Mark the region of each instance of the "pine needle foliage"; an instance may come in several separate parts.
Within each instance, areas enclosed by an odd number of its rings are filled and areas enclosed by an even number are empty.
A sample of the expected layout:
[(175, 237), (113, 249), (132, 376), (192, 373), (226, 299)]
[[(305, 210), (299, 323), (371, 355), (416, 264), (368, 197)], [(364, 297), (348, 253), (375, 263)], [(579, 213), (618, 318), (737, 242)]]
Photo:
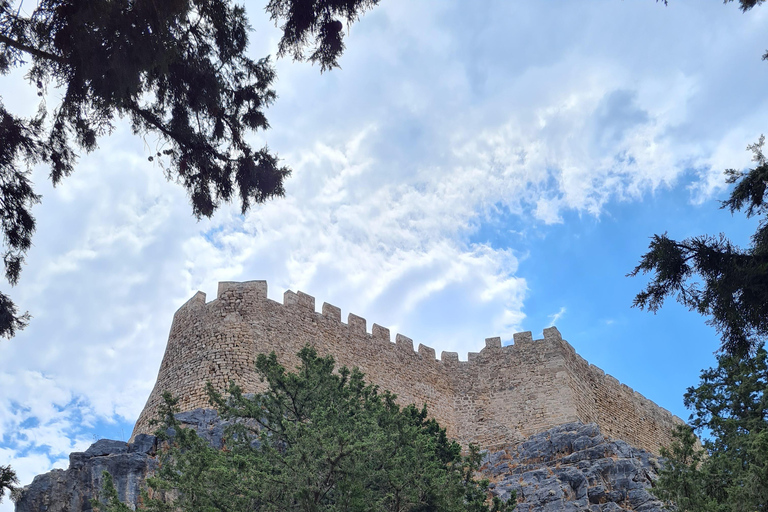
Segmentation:
[[(688, 389), (684, 398), (685, 406), (693, 410), (689, 426), (681, 426), (675, 434), (675, 442), (661, 452), (667, 461), (656, 484), (656, 494), (669, 503), (670, 510), (698, 512), (747, 512), (768, 511), (768, 352), (760, 345), (753, 356), (746, 359), (723, 354), (718, 357), (718, 366), (702, 372), (700, 386)], [(694, 433), (706, 435), (701, 449)]]
[(13, 496), (14, 492), (18, 489), (18, 485), (19, 481), (15, 472), (9, 465), (4, 466), (0, 466), (0, 503), (2, 503), (6, 489)]
[(652, 272), (653, 276), (648, 286), (635, 297), (633, 306), (657, 312), (668, 296), (673, 296), (686, 307), (708, 317), (708, 323), (716, 328), (721, 337), (721, 349), (726, 353), (744, 357), (753, 352), (756, 346), (768, 339), (768, 198), (765, 193), (768, 182), (768, 163), (763, 152), (765, 139), (762, 135), (758, 142), (747, 147), (753, 154), (754, 167), (746, 171), (731, 169), (726, 171), (728, 182), (735, 185), (728, 199), (721, 206), (733, 213), (743, 210), (748, 218), (757, 217), (760, 222), (748, 248), (740, 248), (722, 234), (715, 236), (704, 235), (677, 241), (665, 234), (653, 236), (647, 252), (629, 276)]
[(481, 457), (474, 446), (464, 458), (457, 443), (449, 440), (435, 420), (427, 418), (426, 408), (398, 407), (395, 396), (366, 383), (359, 369), (336, 368), (332, 357), (319, 357), (313, 348), (306, 347), (299, 352), (300, 365), (294, 374), (279, 364), (275, 354), (258, 356), (257, 369), (270, 388), (257, 396), (245, 396), (237, 385), (231, 384), (226, 397), (209, 387), (208, 391), (221, 416), (234, 422), (226, 434), (224, 451), (212, 448), (191, 429), (182, 429), (173, 416), (175, 402), (167, 396), (163, 433), (171, 432), (158, 474), (148, 482), (155, 499), (146, 499), (147, 509), (155, 512), (262, 511), (375, 511), (412, 512), (443, 511), (499, 512), (512, 510), (515, 501), (488, 500), (488, 482), (474, 479)]
[[(195, 217), (210, 217), (223, 202), (238, 201), (244, 214), (251, 206), (284, 194), (283, 183), (290, 171), (267, 146), (253, 148), (248, 135), (270, 128), (265, 111), (275, 99), (275, 70), (269, 57), (254, 60), (247, 55), (250, 28), (244, 8), (230, 0), (40, 0), (27, 15), (23, 1), (0, 0), (0, 76), (22, 67), (41, 100), (37, 114), (25, 119), (8, 110), (0, 97), (0, 235), (7, 282), (16, 284), (36, 226), (31, 208), (41, 200), (28, 176), (31, 164), (47, 163), (54, 186), (74, 171), (79, 153), (95, 151), (99, 138), (112, 132), (117, 118), (129, 119), (134, 133), (155, 147), (148, 160), (157, 161), (168, 179), (178, 182), (187, 190)], [(278, 52), (302, 60), (308, 48), (310, 61), (318, 63), (323, 71), (336, 67), (343, 48), (343, 22), (350, 24), (379, 0), (270, 0), (266, 8), (273, 21), (284, 29)], [(10, 338), (27, 324), (30, 315), (19, 313), (9, 297), (0, 293), (0, 335)]]

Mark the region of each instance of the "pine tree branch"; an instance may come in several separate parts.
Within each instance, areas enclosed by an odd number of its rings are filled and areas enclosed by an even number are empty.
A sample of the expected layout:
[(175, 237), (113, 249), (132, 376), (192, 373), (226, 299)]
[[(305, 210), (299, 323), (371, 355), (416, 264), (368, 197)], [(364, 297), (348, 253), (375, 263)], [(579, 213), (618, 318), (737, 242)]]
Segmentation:
[(0, 44), (4, 44), (30, 54), (39, 58), (50, 60), (62, 64), (66, 64), (66, 59), (24, 44), (16, 40), (0, 34)]
[[(142, 107), (137, 102), (133, 101), (128, 103), (126, 108), (142, 119), (148, 124), (156, 129), (177, 143), (183, 148), (189, 148), (189, 141), (181, 137), (172, 130), (153, 113)], [(225, 162), (233, 162), (234, 160), (226, 155), (217, 150), (209, 144), (204, 149), (219, 160)]]

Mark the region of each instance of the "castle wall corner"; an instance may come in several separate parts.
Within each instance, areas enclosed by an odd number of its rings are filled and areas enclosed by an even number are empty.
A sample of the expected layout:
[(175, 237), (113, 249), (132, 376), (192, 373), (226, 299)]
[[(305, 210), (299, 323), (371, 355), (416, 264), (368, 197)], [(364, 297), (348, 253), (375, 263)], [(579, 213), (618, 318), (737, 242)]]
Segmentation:
[(571, 421), (596, 422), (604, 433), (657, 453), (659, 447), (669, 441), (672, 428), (680, 420), (580, 357), (554, 326), (543, 330), (543, 339), (534, 340), (531, 331), (513, 334), (513, 344), (504, 346), (500, 337), (487, 338), (481, 352), (470, 352), (462, 362), (456, 352), (442, 352), (439, 361), (433, 348), (420, 344), (415, 352), (412, 338), (397, 333), (393, 344), (389, 329), (374, 323), (369, 334), (366, 319), (349, 312), (344, 324), (340, 308), (324, 302), (320, 313), (315, 311), (315, 298), (303, 292), (285, 291), (282, 304), (267, 298), (267, 281), (220, 282), (216, 299), (207, 303), (205, 294), (198, 292), (176, 311), (157, 381), (132, 434), (152, 432), (148, 421), (156, 416), (165, 390), (179, 398), (180, 411), (209, 406), (205, 390), (206, 381), (222, 392), (234, 380), (247, 392), (260, 392), (265, 386), (256, 373), (254, 364), (257, 354), (275, 351), (281, 364), (292, 371), (299, 363), (296, 353), (308, 343), (315, 347), (320, 355), (332, 355), (339, 366), (359, 367), (369, 381), (396, 394), (400, 404), (426, 405), (429, 412), (462, 445), (473, 443), (485, 449), (513, 444), (534, 433)]

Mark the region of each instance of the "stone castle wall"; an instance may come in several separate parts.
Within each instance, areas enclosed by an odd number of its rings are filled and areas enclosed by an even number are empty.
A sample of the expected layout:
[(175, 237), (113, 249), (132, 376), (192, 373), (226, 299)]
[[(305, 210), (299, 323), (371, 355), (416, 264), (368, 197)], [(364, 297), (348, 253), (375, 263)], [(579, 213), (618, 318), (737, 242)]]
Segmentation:
[(207, 380), (222, 391), (233, 379), (247, 392), (261, 392), (265, 387), (254, 371), (255, 355), (275, 351), (281, 363), (290, 370), (298, 366), (297, 352), (307, 343), (313, 344), (321, 355), (332, 354), (339, 365), (361, 368), (368, 380), (397, 394), (400, 404), (426, 404), (429, 412), (462, 446), (472, 442), (486, 449), (513, 444), (530, 435), (570, 421), (596, 422), (604, 433), (656, 453), (662, 445), (669, 444), (673, 424), (682, 421), (582, 359), (554, 328), (545, 329), (543, 340), (533, 340), (530, 332), (515, 334), (513, 344), (502, 348), (500, 338), (486, 338), (486, 347), (478, 353), (468, 353), (468, 361), (460, 361), (456, 352), (443, 352), (438, 361), (434, 349), (420, 344), (415, 352), (412, 340), (398, 333), (392, 344), (389, 330), (373, 323), (369, 333), (365, 319), (352, 314), (342, 323), (340, 309), (326, 303), (317, 314), (313, 296), (287, 291), (282, 304), (267, 298), (267, 284), (263, 281), (219, 283), (218, 298), (208, 303), (200, 291), (175, 313), (168, 344), (155, 386), (135, 426), (133, 435), (152, 432), (149, 421), (155, 418), (165, 390), (178, 397), (180, 411), (210, 406), (204, 389)]

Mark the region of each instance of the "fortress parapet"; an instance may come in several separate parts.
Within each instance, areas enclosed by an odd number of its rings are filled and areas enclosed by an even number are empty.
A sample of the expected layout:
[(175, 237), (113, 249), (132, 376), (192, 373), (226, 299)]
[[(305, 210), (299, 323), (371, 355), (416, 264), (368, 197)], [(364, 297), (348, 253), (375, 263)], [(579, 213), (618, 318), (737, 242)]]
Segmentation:
[(419, 343), (416, 351), (412, 339), (397, 333), (393, 344), (389, 329), (373, 323), (369, 334), (365, 318), (349, 313), (345, 324), (339, 307), (324, 303), (318, 314), (313, 297), (302, 292), (285, 291), (283, 303), (268, 299), (266, 281), (220, 282), (216, 299), (206, 303), (206, 295), (199, 291), (175, 313), (158, 379), (132, 434), (151, 433), (150, 420), (156, 417), (163, 392), (168, 391), (178, 398), (180, 411), (209, 406), (204, 384), (209, 381), (221, 391), (234, 379), (246, 392), (259, 392), (265, 388), (256, 373), (254, 364), (257, 354), (275, 351), (282, 364), (291, 370), (298, 365), (297, 352), (309, 342), (323, 355), (332, 354), (339, 365), (360, 368), (370, 381), (397, 394), (400, 404), (427, 405), (429, 413), (462, 445), (473, 443), (488, 449), (517, 442), (530, 435), (569, 421), (596, 422), (606, 435), (624, 440), (635, 446), (658, 453), (659, 447), (670, 443), (673, 426), (683, 421), (581, 358), (553, 326), (544, 330), (544, 339), (534, 340), (531, 332), (515, 333), (512, 345), (503, 346), (500, 337), (486, 338), (484, 347), (479, 353), (469, 353), (465, 362), (454, 352), (442, 352), (438, 360), (434, 349)]

